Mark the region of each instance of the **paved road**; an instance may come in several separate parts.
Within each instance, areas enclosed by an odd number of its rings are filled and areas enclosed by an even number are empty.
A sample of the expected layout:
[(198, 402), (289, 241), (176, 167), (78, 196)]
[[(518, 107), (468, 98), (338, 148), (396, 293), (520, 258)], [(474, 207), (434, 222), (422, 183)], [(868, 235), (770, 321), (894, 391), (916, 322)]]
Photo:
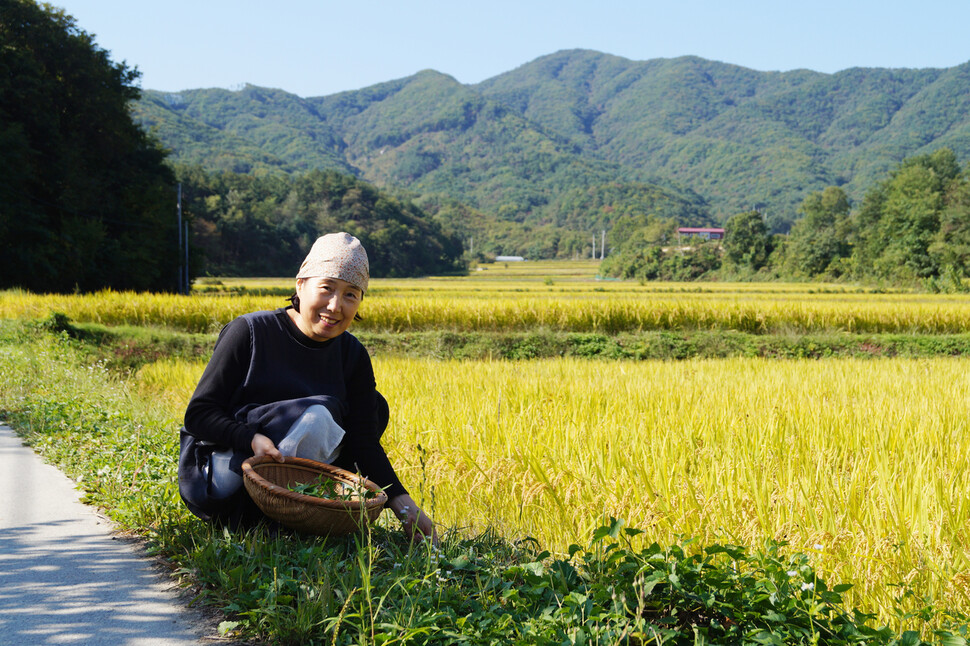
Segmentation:
[(0, 646), (36, 646), (50, 644), (76, 644), (86, 646), (191, 646), (228, 642), (210, 639), (218, 632), (185, 607), (172, 583), (153, 567), (135, 542), (115, 535), (109, 522), (80, 501), (73, 482), (52, 466), (46, 464), (7, 427), (0, 424)]

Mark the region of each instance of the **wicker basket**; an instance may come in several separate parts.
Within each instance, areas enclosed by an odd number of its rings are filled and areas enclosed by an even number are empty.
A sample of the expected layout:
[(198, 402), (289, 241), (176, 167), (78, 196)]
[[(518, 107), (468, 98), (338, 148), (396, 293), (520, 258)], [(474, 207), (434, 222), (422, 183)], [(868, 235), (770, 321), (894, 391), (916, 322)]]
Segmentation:
[[(243, 462), (244, 485), (250, 496), (265, 515), (294, 530), (320, 535), (339, 535), (357, 532), (361, 526), (361, 521), (372, 522), (380, 515), (388, 496), (374, 483), (353, 473), (324, 463), (296, 457), (286, 457), (282, 464), (267, 456), (249, 458)], [(301, 494), (287, 489), (296, 484), (315, 482), (321, 475), (345, 484), (363, 486), (378, 495), (366, 500), (333, 500)]]

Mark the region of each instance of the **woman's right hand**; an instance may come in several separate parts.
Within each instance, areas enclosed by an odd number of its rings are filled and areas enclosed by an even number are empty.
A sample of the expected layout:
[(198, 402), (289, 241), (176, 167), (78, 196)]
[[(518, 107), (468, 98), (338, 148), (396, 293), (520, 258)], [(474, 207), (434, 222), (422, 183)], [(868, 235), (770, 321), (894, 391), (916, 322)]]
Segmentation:
[(416, 504), (409, 494), (401, 494), (388, 501), (388, 507), (391, 508), (400, 521), (405, 534), (414, 542), (427, 539), (431, 541), (433, 545), (438, 546), (439, 540), (435, 527), (432, 521)]
[(277, 448), (272, 440), (268, 437), (260, 433), (256, 433), (252, 439), (251, 446), (255, 457), (266, 455), (270, 456), (276, 461), (281, 463), (284, 462), (284, 457)]

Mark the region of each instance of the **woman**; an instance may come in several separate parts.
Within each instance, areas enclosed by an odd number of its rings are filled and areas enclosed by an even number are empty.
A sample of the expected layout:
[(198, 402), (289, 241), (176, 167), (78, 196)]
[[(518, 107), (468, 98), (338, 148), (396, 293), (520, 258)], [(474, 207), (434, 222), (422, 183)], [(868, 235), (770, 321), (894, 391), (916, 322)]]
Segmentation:
[[(411, 539), (437, 538), (432, 521), (414, 502), (395, 473), (379, 441), (387, 422), (387, 403), (377, 391), (370, 356), (357, 339), (348, 332), (369, 283), (368, 255), (358, 239), (344, 232), (318, 237), (299, 270), (291, 306), (272, 311), (253, 312), (234, 319), (221, 332), (210, 360), (187, 408), (180, 460), (180, 489), (188, 508), (201, 517), (237, 526), (251, 524), (262, 516), (241, 485), (241, 461), (250, 455), (268, 456), (283, 463), (286, 444), (291, 444), (289, 454), (319, 459), (364, 475), (385, 489), (389, 505)], [(185, 464), (200, 465), (208, 481), (202, 495), (191, 494), (191, 480), (199, 475)], [(229, 467), (217, 465), (219, 455), (225, 456)], [(297, 444), (291, 439), (298, 435), (311, 441)], [(312, 456), (300, 451), (300, 446), (311, 446)]]

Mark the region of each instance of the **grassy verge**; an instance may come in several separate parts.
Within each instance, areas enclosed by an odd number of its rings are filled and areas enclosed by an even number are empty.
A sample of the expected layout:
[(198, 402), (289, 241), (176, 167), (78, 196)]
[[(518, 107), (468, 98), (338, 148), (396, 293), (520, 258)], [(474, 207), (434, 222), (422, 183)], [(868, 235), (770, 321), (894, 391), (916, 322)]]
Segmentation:
[[(571, 546), (568, 554), (553, 556), (531, 541), (513, 541), (489, 531), (469, 537), (456, 530), (445, 531), (440, 549), (405, 544), (391, 519), (383, 518), (370, 532), (338, 540), (254, 531), (237, 534), (221, 532), (188, 515), (178, 498), (175, 469), (179, 409), (160, 400), (146, 401), (128, 386), (126, 363), (113, 368), (101, 359), (95, 334), (49, 330), (57, 325), (29, 325), (5, 320), (0, 323), (0, 413), (32, 446), (82, 485), (90, 502), (103, 507), (121, 526), (146, 538), (152, 551), (170, 563), (174, 574), (197, 592), (197, 599), (225, 611), (222, 633), (277, 644), (694, 644), (698, 643), (875, 644), (965, 643), (966, 628), (927, 601), (899, 621), (912, 629), (901, 633), (873, 625), (873, 616), (843, 606), (844, 586), (829, 585), (817, 576), (808, 557), (772, 542), (750, 548), (728, 545), (698, 545), (691, 541), (633, 549), (631, 540), (639, 531), (610, 518), (582, 545)], [(171, 345), (178, 352), (196, 353), (194, 345), (158, 338), (149, 345)]]
[[(383, 333), (366, 331), (354, 331), (371, 353), (447, 359), (538, 359), (564, 356), (614, 360), (670, 360), (745, 357), (786, 358), (864, 358), (958, 356), (970, 355), (970, 334), (921, 335), (917, 334), (852, 334), (843, 332), (770, 334), (754, 334), (728, 330), (702, 331), (654, 331), (611, 335), (594, 333), (572, 333), (549, 330), (527, 332), (460, 332), (440, 331)], [(91, 323), (75, 323), (62, 314), (54, 313), (36, 325), (50, 332), (64, 333), (91, 349), (112, 368), (132, 370), (162, 358), (207, 358), (215, 341), (216, 334), (187, 333), (168, 329), (132, 326), (112, 327)]]
[(591, 333), (569, 333), (541, 330), (527, 333), (482, 333), (426, 332), (385, 334), (360, 331), (356, 335), (374, 352), (443, 358), (477, 359), (496, 358), (517, 360), (566, 356), (607, 359), (645, 360), (652, 359), (675, 360), (694, 358), (764, 357), (769, 358), (876, 357), (914, 357), (970, 355), (970, 334), (939, 335), (885, 334), (862, 335), (836, 332), (813, 334), (752, 334), (727, 330), (709, 331), (657, 331), (611, 335)]

